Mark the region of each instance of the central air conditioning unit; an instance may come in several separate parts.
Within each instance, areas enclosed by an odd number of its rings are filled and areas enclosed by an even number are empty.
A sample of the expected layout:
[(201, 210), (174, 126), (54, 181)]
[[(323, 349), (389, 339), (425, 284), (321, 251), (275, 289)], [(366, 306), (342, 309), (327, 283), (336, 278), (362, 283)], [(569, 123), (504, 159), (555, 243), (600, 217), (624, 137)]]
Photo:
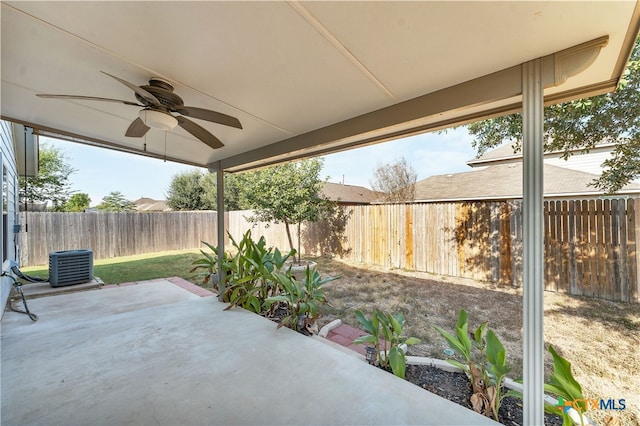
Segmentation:
[(93, 280), (93, 254), (92, 250), (81, 249), (83, 250), (73, 250), (53, 252), (49, 253), (49, 282), (52, 287), (60, 287), (89, 282)]

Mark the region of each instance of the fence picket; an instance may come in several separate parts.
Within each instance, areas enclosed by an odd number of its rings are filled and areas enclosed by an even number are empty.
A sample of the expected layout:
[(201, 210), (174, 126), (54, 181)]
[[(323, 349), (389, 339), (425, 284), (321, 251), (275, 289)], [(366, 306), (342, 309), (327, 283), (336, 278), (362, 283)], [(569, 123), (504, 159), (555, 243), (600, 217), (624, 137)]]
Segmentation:
[[(331, 239), (329, 225), (315, 224), (303, 227), (301, 244), (304, 255), (331, 255), (351, 261), (469, 278), (517, 287), (522, 285), (522, 202), (473, 202), (396, 205), (345, 206), (349, 214), (343, 238)], [(638, 279), (640, 266), (637, 242), (640, 237), (640, 210), (633, 200), (613, 200), (545, 201), (543, 211), (545, 268), (544, 272), (545, 290), (640, 303)], [(21, 264), (25, 266), (47, 264), (49, 252), (83, 248), (92, 248), (96, 259), (158, 251), (201, 247), (201, 240), (217, 244), (217, 212), (195, 212), (137, 213), (22, 213), (22, 223), (28, 224), (28, 232), (21, 233)], [(289, 243), (284, 224), (254, 224), (247, 220), (251, 211), (235, 211), (225, 214), (229, 232), (237, 241), (249, 227), (255, 239), (263, 235), (269, 244), (288, 251)], [(292, 229), (293, 244), (298, 245), (295, 225)], [(327, 245), (326, 241), (338, 241), (339, 246)]]

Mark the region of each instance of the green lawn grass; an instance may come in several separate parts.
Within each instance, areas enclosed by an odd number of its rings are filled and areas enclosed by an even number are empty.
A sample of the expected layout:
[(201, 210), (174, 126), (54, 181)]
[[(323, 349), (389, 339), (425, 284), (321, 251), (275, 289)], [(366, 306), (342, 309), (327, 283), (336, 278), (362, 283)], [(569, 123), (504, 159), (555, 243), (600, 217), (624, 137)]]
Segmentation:
[[(197, 284), (201, 283), (201, 276), (196, 273), (190, 273), (192, 262), (202, 256), (198, 249), (192, 250), (169, 251), (105, 259), (94, 260), (94, 276), (99, 278), (106, 284), (117, 284), (134, 281), (140, 281), (158, 278), (163, 278), (176, 276)], [(48, 266), (21, 267), (22, 271), (30, 275), (45, 278), (49, 275)]]

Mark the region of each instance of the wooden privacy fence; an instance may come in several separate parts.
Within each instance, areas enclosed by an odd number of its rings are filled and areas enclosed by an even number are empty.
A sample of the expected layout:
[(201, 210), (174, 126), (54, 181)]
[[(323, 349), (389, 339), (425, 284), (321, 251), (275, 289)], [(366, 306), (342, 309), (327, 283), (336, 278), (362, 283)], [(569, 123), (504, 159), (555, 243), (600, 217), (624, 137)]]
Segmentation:
[[(306, 224), (302, 230), (302, 252), (308, 255), (330, 255), (351, 261), (466, 278), (512, 286), (522, 286), (522, 214), (520, 202), (465, 202), (449, 203), (353, 206), (345, 207), (337, 221)], [(632, 200), (607, 200), (548, 201), (544, 203), (544, 217), (545, 289), (612, 300), (640, 303), (636, 241), (640, 238), (638, 201)], [(21, 265), (47, 264), (49, 252), (81, 248), (92, 248), (96, 259), (150, 252), (201, 247), (201, 240), (217, 244), (216, 212), (131, 213), (28, 213), (28, 221), (22, 212), (22, 224), (28, 223), (29, 231), (21, 236), (22, 248)], [(238, 240), (249, 227), (255, 239), (264, 235), (268, 244), (286, 250), (289, 246), (283, 224), (253, 224), (246, 219), (252, 211), (233, 211), (225, 214), (229, 233)]]
[(217, 236), (217, 213), (210, 211), (191, 212), (141, 213), (136, 212), (116, 213), (97, 212), (83, 213), (21, 212), (22, 229), (20, 262), (23, 266), (48, 264), (48, 252), (77, 249), (93, 249), (95, 259), (107, 258), (168, 250), (177, 250), (201, 247), (201, 240), (216, 242)]
[[(521, 202), (467, 202), (459, 203), (354, 206), (345, 230), (345, 242), (341, 248), (342, 258), (352, 261), (468, 278), (513, 286), (522, 286), (522, 215)], [(544, 221), (545, 289), (611, 300), (640, 303), (638, 284), (638, 254), (636, 244), (640, 231), (636, 226), (638, 222), (638, 202), (632, 199), (606, 200), (545, 201), (544, 206)]]

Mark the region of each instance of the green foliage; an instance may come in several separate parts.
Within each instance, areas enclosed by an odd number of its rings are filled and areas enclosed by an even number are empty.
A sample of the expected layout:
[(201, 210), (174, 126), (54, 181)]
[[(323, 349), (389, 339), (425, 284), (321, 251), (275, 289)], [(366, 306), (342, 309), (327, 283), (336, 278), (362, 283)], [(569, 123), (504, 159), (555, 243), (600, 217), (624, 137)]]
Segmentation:
[(81, 212), (88, 208), (89, 208), (91, 200), (88, 194), (84, 193), (76, 193), (71, 196), (67, 201), (64, 206), (64, 211), (71, 212)]
[(223, 264), (224, 280), (222, 284), (224, 291), (224, 300), (230, 303), (226, 310), (236, 306), (242, 307), (253, 312), (270, 317), (277, 306), (264, 301), (269, 298), (281, 294), (281, 289), (273, 274), (282, 269), (287, 259), (295, 253), (295, 249), (283, 256), (279, 249), (268, 247), (263, 236), (256, 242), (252, 240), (250, 229), (243, 236), (242, 240), (238, 243), (230, 236), (231, 241), (237, 252), (234, 256), (226, 255)]
[(213, 204), (205, 198), (205, 190), (202, 184), (205, 175), (199, 169), (196, 169), (177, 174), (173, 177), (167, 192), (167, 205), (174, 210), (211, 210), (215, 205), (215, 201)]
[[(600, 189), (613, 193), (640, 175), (640, 37), (636, 42), (626, 69), (616, 91), (607, 94), (550, 106), (545, 108), (545, 151), (561, 151), (565, 160), (577, 152), (584, 153), (588, 152), (602, 142), (616, 143), (612, 157), (604, 162), (605, 171), (593, 184)], [(520, 151), (522, 139), (522, 117), (519, 113), (470, 124), (467, 129), (474, 137), (473, 146), (477, 149), (478, 155), (509, 140), (513, 142), (514, 152)]]
[[(225, 174), (224, 187), (224, 203), (226, 211), (245, 210), (253, 208), (246, 199), (247, 188), (251, 185), (252, 177), (255, 172), (248, 172), (239, 174)], [(217, 210), (217, 178), (215, 173), (206, 173), (201, 182), (204, 192), (202, 196), (203, 201), (213, 210)]]
[(51, 202), (51, 209), (57, 211), (62, 209), (68, 199), (70, 192), (69, 177), (76, 171), (70, 165), (67, 158), (64, 153), (54, 147), (50, 147), (45, 144), (41, 144), (39, 151), (39, 173), (34, 177), (19, 177), (19, 196), (22, 202), (26, 199), (29, 202)]
[(321, 287), (326, 283), (339, 278), (333, 277), (322, 278), (315, 268), (306, 267), (304, 282), (297, 281), (290, 273), (274, 273), (274, 277), (276, 281), (282, 289), (282, 294), (267, 298), (266, 302), (268, 306), (278, 303), (284, 303), (288, 310), (288, 315), (281, 319), (278, 328), (285, 326), (299, 331), (301, 316), (306, 320), (311, 320), (316, 318), (318, 314), (318, 309), (321, 304), (326, 304), (327, 300), (323, 289)]
[(313, 159), (292, 163), (288, 163), (256, 171), (252, 175), (251, 184), (247, 186), (246, 200), (257, 212), (249, 219), (255, 222), (283, 222), (286, 226), (286, 230), (291, 249), (295, 249), (289, 225), (297, 225), (298, 244), (297, 253), (300, 253), (301, 225), (304, 221), (315, 222), (325, 217), (330, 217), (334, 215), (336, 204), (321, 196), (323, 182), (319, 177), (322, 166), (322, 159)]
[[(582, 393), (581, 385), (576, 381), (571, 372), (571, 363), (564, 358), (557, 354), (553, 347), (549, 346), (549, 350), (553, 358), (554, 370), (550, 378), (549, 383), (545, 383), (544, 387), (545, 391), (557, 396), (560, 401), (568, 401), (575, 402), (572, 406), (577, 410), (580, 416), (581, 424), (584, 424), (583, 414), (587, 409), (586, 402)], [(562, 407), (549, 404), (545, 404), (545, 411), (554, 414), (562, 416), (563, 420), (563, 425), (572, 425), (572, 420)]]
[(201, 249), (200, 252), (203, 256), (197, 259), (192, 262), (193, 267), (190, 271), (191, 273), (202, 270), (205, 270), (205, 275), (202, 280), (202, 286), (206, 287), (209, 283), (213, 284), (214, 278), (217, 273), (218, 269), (217, 247), (203, 241), (201, 242), (211, 250), (212, 254), (208, 253)]
[(115, 212), (126, 212), (135, 211), (135, 204), (132, 202), (126, 199), (122, 193), (118, 191), (115, 191), (103, 197), (102, 201), (97, 207), (100, 211)]
[[(468, 317), (466, 311), (460, 309), (454, 336), (437, 326), (433, 327), (445, 338), (451, 349), (466, 360), (464, 364), (456, 360), (446, 360), (451, 364), (463, 370), (471, 382), (473, 395), (470, 400), (475, 411), (498, 420), (498, 414), (503, 399), (513, 393), (502, 394), (503, 380), (511, 370), (508, 366), (506, 360), (506, 350), (493, 330), (487, 329), (488, 323), (481, 324), (472, 335), (473, 340), (469, 337), (468, 326)], [(477, 352), (477, 357), (473, 354)]]
[(401, 313), (394, 315), (376, 309), (373, 314), (371, 319), (366, 318), (361, 311), (356, 310), (355, 314), (361, 325), (368, 334), (354, 340), (354, 344), (371, 344), (376, 350), (376, 354), (380, 354), (376, 362), (383, 368), (390, 368), (395, 375), (404, 379), (406, 368), (406, 358), (403, 346), (413, 345), (421, 342), (417, 338), (404, 336), (403, 329), (405, 322), (405, 317)]

